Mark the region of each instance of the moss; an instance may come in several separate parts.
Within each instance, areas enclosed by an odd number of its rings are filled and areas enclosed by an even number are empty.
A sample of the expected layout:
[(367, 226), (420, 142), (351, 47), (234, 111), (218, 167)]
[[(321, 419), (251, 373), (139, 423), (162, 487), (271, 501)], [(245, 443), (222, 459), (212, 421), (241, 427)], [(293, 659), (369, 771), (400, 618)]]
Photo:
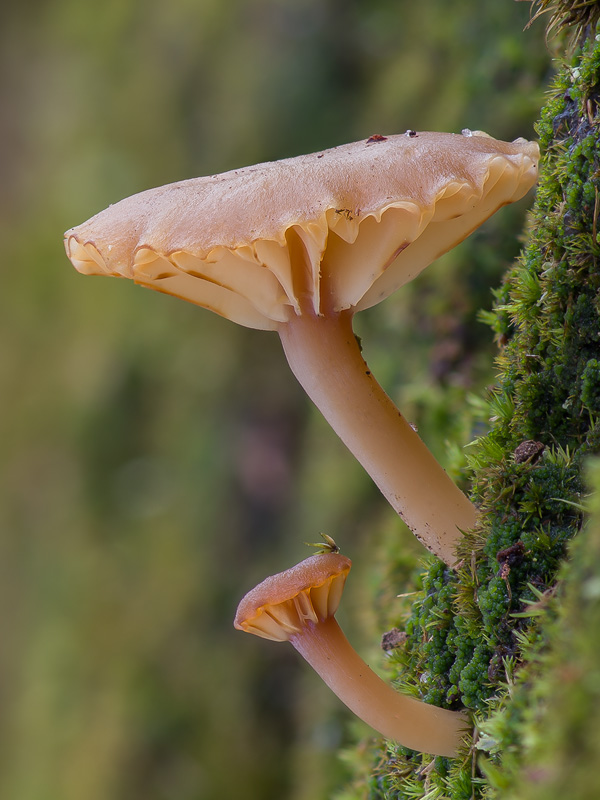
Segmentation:
[(589, 478), (594, 492), (592, 517), (584, 532), (570, 544), (570, 559), (561, 569), (556, 589), (550, 596), (535, 598), (528, 612), (537, 619), (540, 635), (531, 641), (526, 649), (527, 662), (517, 675), (508, 681), (505, 688), (507, 699), (481, 727), (480, 752), (487, 754), (480, 761), (489, 783), (487, 796), (513, 800), (556, 800), (565, 797), (578, 799), (597, 797), (600, 791), (600, 779), (595, 768), (600, 750), (597, 716), (600, 711), (600, 642), (595, 634), (600, 625), (600, 573), (598, 567), (600, 551), (600, 461), (596, 460)]
[(539, 16), (545, 14), (550, 16), (547, 24), (548, 32), (557, 33), (566, 32), (570, 30), (575, 33), (575, 38), (579, 37), (584, 30), (589, 27), (594, 28), (600, 17), (600, 6), (596, 0), (557, 0), (531, 0), (534, 20)]
[[(543, 152), (539, 188), (522, 255), (495, 293), (495, 309), (485, 315), (499, 342), (498, 384), (487, 401), (489, 432), (468, 449), (474, 496), (482, 511), (479, 529), (465, 535), (461, 548), (462, 563), (455, 573), (433, 560), (424, 573), (409, 617), (405, 621), (406, 643), (389, 661), (397, 686), (437, 705), (471, 710), (482, 737), (476, 750), (451, 763), (389, 745), (378, 757), (376, 785), (370, 785), (370, 798), (405, 800), (412, 798), (526, 797), (510, 787), (536, 783), (523, 769), (534, 769), (542, 745), (532, 747), (525, 767), (520, 756), (523, 742), (537, 720), (536, 701), (545, 694), (544, 662), (537, 661), (553, 636), (547, 606), (560, 607), (555, 597), (559, 572), (571, 540), (580, 532), (583, 518), (581, 498), (585, 491), (581, 475), (587, 455), (600, 451), (600, 234), (597, 225), (600, 208), (600, 33), (589, 29), (600, 4), (586, 2), (586, 29), (579, 14), (571, 20), (578, 33), (586, 30), (573, 54), (559, 70), (537, 128)], [(567, 19), (571, 3), (552, 4), (555, 20)], [(574, 729), (572, 741), (559, 737), (567, 753), (577, 748), (578, 736)], [(551, 756), (543, 780), (554, 775)]]

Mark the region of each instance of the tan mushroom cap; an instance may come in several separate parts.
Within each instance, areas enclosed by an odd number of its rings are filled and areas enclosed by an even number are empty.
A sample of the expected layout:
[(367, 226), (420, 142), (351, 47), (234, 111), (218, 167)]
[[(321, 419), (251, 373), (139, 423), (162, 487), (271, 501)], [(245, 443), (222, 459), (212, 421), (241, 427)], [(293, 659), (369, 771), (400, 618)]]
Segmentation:
[(250, 328), (275, 329), (294, 315), (307, 311), (319, 314), (366, 308), (382, 300), (471, 233), (498, 208), (523, 196), (536, 181), (538, 144), (519, 139), (507, 144), (479, 132), (447, 133), (409, 132), (387, 137), (380, 136), (320, 152), (171, 184), (126, 198), (65, 234), (66, 252), (77, 269), (83, 273), (121, 276), (203, 306)]
[(286, 641), (295, 634), (300, 633), (307, 621), (320, 622), (334, 615), (341, 599), (346, 578), (351, 567), (351, 560), (341, 554), (326, 553), (311, 556), (288, 570), (269, 577), (254, 588), (240, 601), (234, 621), (235, 628), (275, 641)]

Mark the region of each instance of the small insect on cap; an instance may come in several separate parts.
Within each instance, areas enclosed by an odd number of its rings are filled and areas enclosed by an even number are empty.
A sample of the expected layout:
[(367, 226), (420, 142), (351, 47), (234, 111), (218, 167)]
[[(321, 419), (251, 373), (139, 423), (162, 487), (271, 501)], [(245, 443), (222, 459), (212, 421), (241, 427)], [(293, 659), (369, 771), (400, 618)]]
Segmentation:
[(316, 624), (334, 615), (337, 609), (343, 592), (345, 581), (351, 566), (351, 560), (338, 553), (315, 554), (287, 570), (269, 577), (249, 592), (239, 603), (234, 622), (235, 628), (275, 641), (286, 641), (296, 634), (300, 634), (308, 622)]
[(520, 138), (508, 144), (476, 131), (459, 134), (409, 131), (395, 136), (375, 135), (369, 139), (310, 154), (184, 181), (146, 191), (118, 202), (65, 234), (65, 246), (72, 263), (81, 273), (120, 276), (210, 309), (248, 327), (276, 330), (294, 315), (337, 313), (348, 309), (357, 310), (375, 305), (422, 271), (432, 261), (460, 242), (499, 208), (523, 196), (536, 181), (539, 146)]

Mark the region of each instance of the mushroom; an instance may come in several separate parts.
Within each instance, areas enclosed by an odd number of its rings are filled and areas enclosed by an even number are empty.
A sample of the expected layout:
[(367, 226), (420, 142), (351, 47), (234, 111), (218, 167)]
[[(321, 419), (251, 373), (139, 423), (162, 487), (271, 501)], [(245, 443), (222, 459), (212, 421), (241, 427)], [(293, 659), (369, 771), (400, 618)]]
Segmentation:
[(146, 191), (116, 203), (64, 235), (67, 255), (81, 273), (119, 276), (203, 306), (248, 327), (278, 331), (292, 371), (320, 411), (420, 541), (450, 566), (456, 562), (455, 545), (462, 532), (474, 526), (478, 515), (474, 506), (452, 481), (370, 373), (352, 329), (353, 313), (377, 304), (466, 237), (501, 206), (521, 198), (535, 183), (539, 150), (537, 144), (518, 139), (511, 143), (498, 141), (480, 132), (456, 134), (408, 131), (405, 135), (378, 136), (316, 153), (184, 181)]
[(247, 594), (239, 604), (234, 622), (235, 628), (275, 641), (289, 641), (349, 709), (383, 736), (415, 750), (436, 755), (455, 757), (470, 723), (464, 713), (440, 708), (399, 693), (373, 672), (354, 650), (335, 619), (335, 615), (351, 565), (351, 560), (337, 552), (311, 556), (290, 569), (267, 578)]

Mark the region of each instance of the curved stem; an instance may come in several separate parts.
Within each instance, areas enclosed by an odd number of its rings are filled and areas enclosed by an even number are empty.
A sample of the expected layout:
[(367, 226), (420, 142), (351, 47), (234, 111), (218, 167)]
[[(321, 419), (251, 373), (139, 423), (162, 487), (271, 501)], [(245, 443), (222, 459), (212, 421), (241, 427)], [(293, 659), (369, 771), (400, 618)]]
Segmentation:
[(456, 561), (455, 546), (463, 531), (473, 527), (477, 519), (477, 509), (452, 481), (374, 378), (362, 357), (352, 327), (352, 317), (349, 311), (327, 317), (305, 314), (279, 326), (279, 333), (290, 367), (305, 390), (334, 430), (370, 475), (388, 501), (422, 543), (446, 563), (452, 566)]
[(290, 642), (348, 708), (383, 736), (420, 752), (455, 758), (463, 736), (469, 728), (469, 722), (464, 714), (436, 707), (397, 692), (372, 671), (351, 646), (334, 617), (329, 617), (323, 622), (317, 623), (307, 622), (302, 632), (291, 637)]

